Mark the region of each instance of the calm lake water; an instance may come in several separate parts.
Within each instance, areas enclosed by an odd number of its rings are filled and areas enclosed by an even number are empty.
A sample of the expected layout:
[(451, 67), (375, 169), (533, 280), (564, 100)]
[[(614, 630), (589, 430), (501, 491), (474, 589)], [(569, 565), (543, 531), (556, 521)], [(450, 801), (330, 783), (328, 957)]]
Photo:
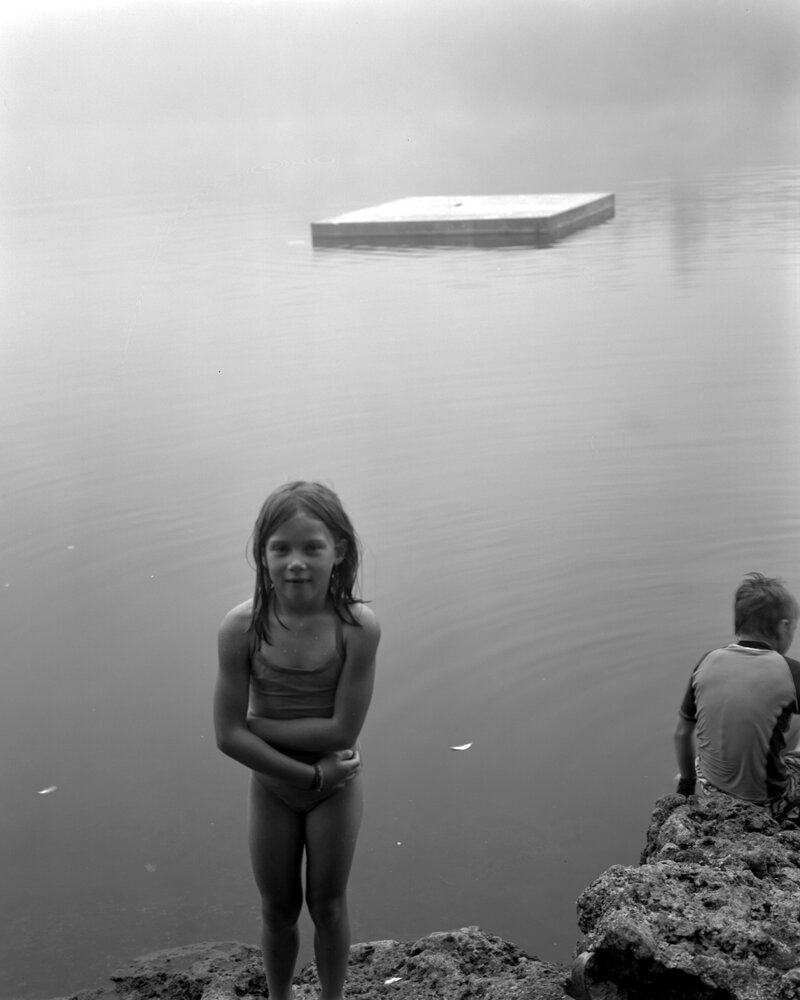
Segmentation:
[[(18, 81), (49, 80), (48, 102), (6, 134), (1, 222), (0, 431), (4, 469), (0, 527), (0, 611), (3, 640), (0, 779), (0, 998), (37, 1000), (100, 984), (115, 967), (144, 952), (202, 940), (258, 940), (259, 914), (245, 843), (246, 771), (216, 751), (211, 723), (217, 626), (227, 610), (252, 592), (247, 540), (263, 496), (287, 478), (320, 478), (339, 491), (364, 541), (363, 590), (384, 625), (375, 695), (364, 733), (368, 805), (350, 890), (354, 940), (406, 939), (475, 923), (550, 961), (568, 962), (578, 937), (574, 900), (610, 864), (637, 864), (653, 801), (673, 786), (672, 727), (688, 673), (702, 651), (729, 638), (732, 591), (748, 570), (780, 575), (800, 594), (800, 364), (798, 288), (800, 170), (796, 158), (770, 157), (761, 105), (725, 119), (694, 97), (673, 114), (664, 105), (614, 106), (560, 108), (545, 143), (535, 114), (523, 125), (483, 107), (434, 115), (418, 79), (414, 94), (399, 89), (391, 131), (360, 137), (351, 118), (328, 115), (361, 74), (394, 102), (395, 88), (358, 65), (313, 122), (291, 108), (262, 144), (258, 127), (190, 121), (189, 104), (159, 124), (57, 121), (71, 109), (55, 82), (67, 35), (51, 32), (52, 53), (27, 75), (15, 64)], [(313, 249), (310, 221), (404, 195), (595, 191), (616, 193), (616, 218), (547, 248)], [(87, 85), (112, 120), (116, 64), (124, 47), (85, 27), (85, 52), (103, 51)], [(182, 33), (175, 27), (146, 66), (168, 64)], [(725, 143), (738, 127), (760, 156), (736, 155)], [(203, 45), (185, 48), (204, 67), (218, 33), (215, 21)], [(245, 24), (229, 18), (238, 53), (247, 50)], [(303, 962), (311, 960), (310, 927), (304, 917)], [(718, 151), (711, 165), (693, 139)], [(119, 22), (135, 42), (140, 22)]]
[(617, 193), (617, 218), (546, 249), (314, 250), (306, 218), (267, 199), (166, 205), (113, 197), (19, 206), (4, 212), (7, 293), (0, 402), (5, 469), (2, 520), (4, 691), (1, 706), (3, 805), (2, 997), (46, 997), (102, 981), (110, 969), (147, 950), (208, 939), (258, 939), (258, 909), (245, 848), (245, 771), (215, 750), (210, 715), (218, 620), (252, 588), (244, 547), (264, 493), (291, 476), (331, 482), (346, 501), (365, 544), (363, 588), (385, 627), (374, 704), (364, 732), (369, 804), (351, 887), (355, 939), (413, 938), (434, 930), (477, 924), (549, 960), (567, 961), (577, 937), (575, 896), (611, 863), (636, 864), (652, 804), (674, 777), (670, 734), (687, 673), (703, 649), (728, 637), (731, 590), (751, 568), (781, 575), (800, 591), (800, 475), (797, 298), (799, 170), (760, 168), (694, 181), (633, 183)]

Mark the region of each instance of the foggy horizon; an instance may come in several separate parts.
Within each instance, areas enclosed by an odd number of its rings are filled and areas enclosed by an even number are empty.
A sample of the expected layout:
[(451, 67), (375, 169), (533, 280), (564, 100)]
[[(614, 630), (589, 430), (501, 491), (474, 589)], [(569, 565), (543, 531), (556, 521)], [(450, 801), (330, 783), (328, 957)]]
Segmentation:
[(744, 97), (769, 112), (787, 101), (796, 105), (800, 89), (800, 67), (796, 58), (800, 37), (800, 14), (795, 6), (780, 0), (766, 0), (754, 8), (729, 0), (654, 0), (636, 5), (556, 0), (486, 2), (482, 0), (389, 0), (376, 5), (372, 0), (269, 0), (265, 4), (145, 2), (81, 13), (40, 15), (0, 38), (5, 95), (3, 117), (7, 124), (116, 122), (124, 119), (132, 124), (185, 115), (275, 117), (337, 108), (341, 113), (373, 116), (430, 114), (432, 108), (472, 114), (477, 110), (555, 107), (589, 101), (593, 106), (624, 101), (636, 104), (689, 99)]
[(0, 126), (7, 139), (5, 188), (11, 201), (87, 195), (94, 184), (135, 193), (169, 187), (201, 189), (211, 176), (258, 189), (258, 174), (283, 161), (314, 162), (352, 180), (355, 202), (411, 194), (613, 189), (626, 181), (667, 176), (685, 177), (754, 163), (795, 162), (800, 145), (797, 124), (800, 107), (800, 16), (794, 3), (768, 0), (754, 8), (728, 0), (656, 0), (639, 4), (558, 0), (487, 2), (483, 0), (387, 0), (272, 0), (262, 4), (223, 2), (145, 2), (69, 13), (41, 12), (3, 32), (0, 42), (4, 104)]

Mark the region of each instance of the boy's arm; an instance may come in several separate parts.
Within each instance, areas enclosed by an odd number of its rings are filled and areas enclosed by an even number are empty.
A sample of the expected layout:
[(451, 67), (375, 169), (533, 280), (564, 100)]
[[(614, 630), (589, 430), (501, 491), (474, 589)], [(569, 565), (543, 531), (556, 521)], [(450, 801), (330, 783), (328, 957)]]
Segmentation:
[(374, 684), (376, 652), (380, 638), (380, 627), (374, 613), (363, 604), (358, 611), (360, 627), (347, 628), (345, 661), (336, 691), (333, 715), (329, 718), (306, 718), (286, 720), (274, 720), (251, 716), (247, 721), (250, 732), (261, 739), (294, 750), (317, 751), (321, 753), (352, 748), (358, 739), (371, 700)]
[(696, 722), (679, 715), (678, 721), (674, 735), (675, 750), (679, 769), (678, 794), (687, 796), (694, 794), (696, 782), (695, 758), (696, 754), (694, 734)]
[(217, 745), (222, 752), (249, 768), (300, 788), (310, 788), (315, 778), (314, 766), (296, 761), (282, 754), (249, 731), (247, 724), (247, 712), (249, 697), (249, 638), (246, 630), (248, 618), (244, 610), (245, 606), (240, 606), (227, 615), (219, 631), (218, 641), (219, 669), (214, 698), (214, 722)]

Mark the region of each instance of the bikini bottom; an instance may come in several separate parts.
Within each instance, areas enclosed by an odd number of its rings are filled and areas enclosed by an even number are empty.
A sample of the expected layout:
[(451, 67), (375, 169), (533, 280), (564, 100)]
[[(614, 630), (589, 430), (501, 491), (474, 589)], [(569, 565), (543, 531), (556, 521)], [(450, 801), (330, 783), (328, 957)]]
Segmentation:
[[(273, 796), (290, 810), (298, 815), (303, 816), (309, 813), (317, 806), (340, 791), (344, 791), (349, 783), (320, 791), (298, 789), (284, 784), (268, 784), (259, 776), (254, 774), (252, 778), (253, 784), (253, 792), (262, 795)], [(350, 781), (358, 781), (357, 777)]]

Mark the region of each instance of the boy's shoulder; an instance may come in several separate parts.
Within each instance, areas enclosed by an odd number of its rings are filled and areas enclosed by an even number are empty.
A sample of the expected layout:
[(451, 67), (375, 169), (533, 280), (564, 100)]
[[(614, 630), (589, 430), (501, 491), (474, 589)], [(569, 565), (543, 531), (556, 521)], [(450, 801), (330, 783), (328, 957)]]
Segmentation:
[(784, 659), (790, 672), (798, 697), (798, 707), (800, 707), (800, 662), (793, 658), (783, 654)]

